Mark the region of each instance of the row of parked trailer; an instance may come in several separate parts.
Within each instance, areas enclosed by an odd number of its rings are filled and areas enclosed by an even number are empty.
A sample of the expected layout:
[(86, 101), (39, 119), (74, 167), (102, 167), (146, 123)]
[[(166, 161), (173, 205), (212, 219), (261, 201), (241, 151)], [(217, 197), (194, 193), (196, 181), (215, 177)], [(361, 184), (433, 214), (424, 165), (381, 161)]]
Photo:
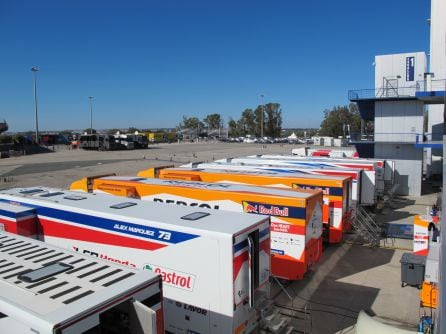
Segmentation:
[(126, 149), (128, 150), (146, 148), (152, 143), (173, 142), (177, 140), (177, 136), (175, 132), (159, 133), (154, 133), (150, 132), (146, 133), (119, 133), (119, 132), (113, 135), (105, 134), (84, 134), (80, 136), (78, 144), (80, 148), (88, 150), (113, 150)]
[(113, 150), (143, 148), (148, 148), (148, 141), (145, 135), (139, 134), (117, 134), (113, 135), (103, 134), (85, 134), (80, 136), (79, 141), (79, 148), (89, 150), (102, 150), (104, 151), (109, 150)]
[[(75, 321), (62, 322), (50, 312), (58, 312), (59, 317), (78, 310), (80, 320), (76, 332), (84, 332), (98, 326), (114, 312), (129, 326), (138, 327), (141, 333), (163, 332), (170, 333), (251, 333), (265, 320), (263, 308), (268, 305), (270, 276), (290, 280), (300, 280), (311, 267), (320, 260), (323, 253), (322, 243), (340, 243), (344, 232), (350, 230), (357, 205), (372, 205), (380, 199), (379, 184), (389, 182), (391, 162), (374, 160), (343, 160), (299, 158), (292, 156), (252, 156), (203, 164), (150, 168), (132, 176), (108, 176), (90, 177), (74, 181), (68, 190), (38, 187), (4, 190), (0, 192), (0, 223), (5, 231), (44, 241), (43, 260), (35, 261), (26, 266), (14, 266), (7, 271), (0, 270), (2, 283), (21, 292), (24, 288), (38, 294), (52, 290), (50, 298), (66, 295), (74, 307), (70, 309), (53, 300), (39, 312), (24, 305), (26, 312), (33, 315), (27, 323), (27, 316), (17, 317), (18, 312), (7, 317), (27, 324), (40, 333), (69, 333)], [(101, 295), (93, 286), (107, 277), (113, 284), (138, 272), (121, 273), (114, 266), (130, 270), (143, 269), (161, 276), (163, 287), (157, 298), (145, 295), (139, 299), (143, 306), (130, 302), (117, 306), (112, 303), (86, 308), (88, 304), (82, 294)], [(17, 242), (7, 234), (4, 241), (0, 235), (0, 253), (4, 256), (19, 256), (25, 259), (34, 259), (32, 240)], [(65, 274), (78, 271), (78, 278), (89, 278), (74, 288), (66, 284)], [(95, 256), (94, 267), (65, 254), (69, 249), (77, 255)], [(45, 273), (33, 282), (20, 279), (19, 275), (41, 270)], [(7, 314), (7, 305), (17, 303), (10, 294), (6, 303), (0, 303), (0, 312)], [(138, 326), (136, 319), (150, 319), (149, 326)], [(68, 250), (53, 253), (49, 249), (54, 246)], [(3, 262), (11, 259), (0, 258), (0, 269)], [(105, 275), (111, 266), (113, 274)], [(48, 271), (54, 264), (56, 269)]]

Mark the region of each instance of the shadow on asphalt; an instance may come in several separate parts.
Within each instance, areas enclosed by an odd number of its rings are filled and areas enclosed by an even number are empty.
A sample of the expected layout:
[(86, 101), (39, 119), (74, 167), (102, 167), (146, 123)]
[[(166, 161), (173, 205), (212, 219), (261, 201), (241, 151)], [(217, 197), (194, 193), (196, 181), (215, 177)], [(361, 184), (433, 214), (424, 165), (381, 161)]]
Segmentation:
[(439, 178), (435, 180), (429, 180), (422, 183), (422, 195), (425, 195), (437, 193), (441, 191), (442, 182), (441, 178)]
[(397, 221), (403, 220), (407, 220), (406, 223), (411, 224), (409, 223), (413, 223), (413, 218), (414, 214), (410, 212), (406, 211), (392, 211), (388, 213), (383, 213), (376, 216), (376, 222), (379, 224), (391, 223)]
[(345, 277), (389, 263), (393, 256), (394, 250), (374, 248), (346, 244), (338, 246), (330, 246), (324, 252), (321, 262), (313, 268), (303, 280), (285, 284), (288, 292), (293, 298), (292, 303), (280, 289), (277, 284), (273, 284), (273, 294), (280, 295), (275, 299), (278, 305), (285, 305), (303, 309), (306, 305), (311, 308), (311, 322), (305, 321), (302, 313), (292, 313), (289, 308), (283, 308), (283, 313), (293, 314), (292, 323), (297, 329), (307, 333), (311, 325), (311, 333), (334, 333), (355, 324), (360, 310), (366, 310), (373, 314), (370, 310), (380, 290), (376, 288), (341, 282), (337, 281)]

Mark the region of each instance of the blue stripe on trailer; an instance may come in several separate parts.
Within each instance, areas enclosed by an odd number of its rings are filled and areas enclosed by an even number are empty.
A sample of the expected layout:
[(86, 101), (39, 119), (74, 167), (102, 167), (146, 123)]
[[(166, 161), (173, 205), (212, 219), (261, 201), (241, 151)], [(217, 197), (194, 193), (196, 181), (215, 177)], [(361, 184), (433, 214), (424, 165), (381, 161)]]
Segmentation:
[[(245, 239), (244, 240), (234, 245), (234, 253), (238, 252), (239, 251), (248, 246), (248, 241), (249, 240)], [(269, 227), (265, 229), (260, 231), (259, 232), (259, 240), (261, 239), (270, 233), (270, 229)]]
[(11, 203), (15, 203), (29, 207), (35, 208), (37, 214), (50, 218), (67, 221), (86, 226), (89, 226), (109, 231), (117, 232), (140, 237), (152, 240), (156, 240), (168, 243), (175, 244), (187, 241), (199, 237), (199, 235), (192, 234), (165, 229), (158, 228), (145, 225), (112, 219), (105, 218), (69, 211), (25, 203), (21, 203), (16, 201), (0, 200), (2, 202)]
[(3, 216), (14, 219), (19, 218), (31, 216), (34, 212), (33, 208), (29, 208), (23, 207), (25, 209), (29, 209), (20, 212), (16, 212), (2, 209), (0, 209), (0, 215)]

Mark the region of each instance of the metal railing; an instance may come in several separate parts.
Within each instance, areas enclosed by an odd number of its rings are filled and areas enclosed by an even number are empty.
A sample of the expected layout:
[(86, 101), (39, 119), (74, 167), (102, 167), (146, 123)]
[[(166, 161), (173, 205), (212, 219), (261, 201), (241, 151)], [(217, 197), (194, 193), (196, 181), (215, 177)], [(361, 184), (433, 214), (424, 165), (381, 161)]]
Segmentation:
[(348, 90), (348, 96), (349, 100), (354, 101), (364, 99), (384, 99), (388, 98), (390, 99), (394, 98), (415, 97), (416, 92), (435, 91), (445, 91), (446, 83), (446, 79), (439, 80), (425, 80), (417, 81), (415, 85), (408, 86), (404, 87), (385, 87), (373, 89), (368, 89)]
[(416, 86), (409, 87), (394, 87), (384, 88), (370, 89), (348, 90), (348, 96), (349, 100), (354, 101), (364, 99), (386, 99), (410, 97), (415, 97), (416, 90)]
[(357, 142), (361, 141), (368, 142), (384, 142), (405, 143), (417, 143), (423, 140), (423, 134), (414, 132), (395, 133), (385, 132), (386, 133), (380, 132), (376, 132), (372, 134), (351, 133), (350, 137), (350, 141)]
[(442, 134), (434, 133), (435, 134), (429, 133), (385, 133), (363, 134), (356, 132), (350, 134), (349, 144), (353, 145), (361, 143), (384, 143), (407, 144), (413, 144), (419, 147), (430, 147), (441, 148), (443, 144)]
[(438, 80), (424, 81), (417, 81), (417, 92), (436, 91), (445, 91), (446, 87), (446, 79), (440, 79), (442, 80)]
[(374, 140), (374, 134), (365, 134), (358, 132), (351, 132), (349, 141), (352, 142), (357, 142), (361, 141), (368, 142), (373, 142)]

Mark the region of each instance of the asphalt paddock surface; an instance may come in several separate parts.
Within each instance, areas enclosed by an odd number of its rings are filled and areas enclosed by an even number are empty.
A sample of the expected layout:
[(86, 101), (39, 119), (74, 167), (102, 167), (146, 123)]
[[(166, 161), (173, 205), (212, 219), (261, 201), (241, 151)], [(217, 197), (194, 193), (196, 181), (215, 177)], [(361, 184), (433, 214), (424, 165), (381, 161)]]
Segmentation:
[[(272, 294), (283, 316), (289, 319), (298, 331), (309, 333), (349, 333), (356, 320), (359, 311), (363, 309), (376, 316), (382, 321), (406, 328), (415, 329), (421, 315), (424, 311), (419, 309), (419, 289), (409, 286), (401, 288), (401, 266), (399, 261), (403, 253), (411, 246), (410, 242), (402, 247), (398, 243), (392, 248), (372, 248), (355, 242), (355, 235), (348, 235), (345, 242), (339, 245), (326, 246), (320, 262), (312, 268), (302, 281), (273, 283)], [(135, 175), (139, 171), (151, 167), (165, 165), (178, 165), (189, 162), (210, 161), (221, 158), (260, 154), (291, 154), (291, 149), (299, 146), (284, 144), (271, 144), (267, 145), (232, 143), (203, 142), (201, 143), (156, 145), (143, 150), (101, 152), (94, 151), (70, 150), (65, 147), (55, 147), (54, 152), (48, 153), (0, 159), (0, 190), (14, 187), (47, 186), (67, 189), (73, 181), (87, 176), (112, 173), (120, 175)], [(432, 204), (432, 198), (412, 198), (401, 198), (395, 208), (388, 208), (377, 218), (387, 222), (397, 221), (412, 223), (414, 214), (424, 214), (426, 205)]]

